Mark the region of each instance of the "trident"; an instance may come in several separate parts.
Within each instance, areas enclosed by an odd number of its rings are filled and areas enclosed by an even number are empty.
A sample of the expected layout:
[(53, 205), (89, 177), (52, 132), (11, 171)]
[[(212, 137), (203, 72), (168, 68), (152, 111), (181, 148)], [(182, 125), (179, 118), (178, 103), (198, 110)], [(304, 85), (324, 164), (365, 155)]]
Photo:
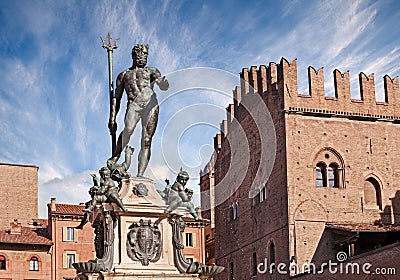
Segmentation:
[[(113, 75), (112, 58), (112, 54), (114, 49), (118, 49), (116, 44), (119, 39), (119, 38), (114, 40), (113, 45), (111, 42), (111, 36), (109, 32), (107, 36), (108, 41), (107, 45), (104, 39), (104, 38), (100, 36), (100, 38), (102, 42), (102, 48), (107, 49), (108, 57), (109, 80), (109, 87), (110, 109), (110, 115), (111, 117), (112, 108), (112, 104), (114, 96)], [(112, 152), (111, 156), (113, 156), (116, 148), (116, 127), (115, 125), (115, 129), (110, 129), (110, 132), (112, 144)]]

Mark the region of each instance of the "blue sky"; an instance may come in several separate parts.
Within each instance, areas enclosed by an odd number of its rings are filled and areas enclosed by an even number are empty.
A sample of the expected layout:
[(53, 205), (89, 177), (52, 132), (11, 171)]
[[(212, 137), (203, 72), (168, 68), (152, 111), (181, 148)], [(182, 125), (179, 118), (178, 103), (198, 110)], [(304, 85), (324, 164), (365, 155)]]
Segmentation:
[[(148, 65), (155, 66), (170, 79), (171, 89), (167, 92), (158, 92), (160, 103), (160, 118), (157, 132), (154, 137), (153, 152), (148, 175), (156, 180), (157, 186), (162, 187), (165, 176), (173, 180), (180, 167), (187, 169), (193, 178), (190, 182), (190, 187), (197, 188), (199, 170), (203, 168), (212, 153), (212, 139), (225, 115), (224, 109), (232, 99), (231, 90), (239, 83), (238, 74), (243, 67), (278, 62), (282, 56), (290, 60), (298, 58), (298, 76), (300, 92), (308, 93), (307, 66), (324, 67), (327, 94), (333, 88), (332, 71), (336, 68), (342, 71), (350, 70), (353, 97), (358, 95), (358, 72), (374, 73), (378, 99), (382, 99), (384, 75), (397, 76), (400, 72), (400, 4), (395, 1), (196, 1), (0, 1), (0, 68), (2, 72), (0, 79), (0, 162), (39, 165), (39, 213), (45, 217), (45, 205), (52, 196), (65, 203), (78, 203), (89, 199), (87, 191), (91, 184), (89, 173), (103, 166), (110, 153), (110, 140), (107, 127), (108, 115), (108, 88), (107, 52), (101, 47), (100, 36), (106, 36), (109, 31), (114, 38), (120, 38), (113, 56), (115, 75), (131, 65), (130, 50), (135, 43), (149, 43), (150, 49)], [(130, 143), (137, 148), (133, 157), (137, 157), (140, 127)], [(118, 119), (121, 130), (124, 110), (122, 107)], [(130, 172), (136, 174), (135, 162)], [(213, 69), (204, 68), (186, 69), (195, 67), (208, 67)]]

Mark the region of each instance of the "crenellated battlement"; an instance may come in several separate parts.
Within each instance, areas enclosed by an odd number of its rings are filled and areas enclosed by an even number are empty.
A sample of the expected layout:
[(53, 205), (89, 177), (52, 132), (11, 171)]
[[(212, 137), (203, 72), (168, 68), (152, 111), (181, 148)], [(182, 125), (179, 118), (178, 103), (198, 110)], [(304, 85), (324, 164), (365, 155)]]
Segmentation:
[(342, 72), (336, 68), (333, 72), (333, 81), (334, 96), (327, 96), (325, 90), (325, 75), (323, 66), (317, 70), (313, 66), (308, 66), (308, 94), (299, 93), (298, 88), (297, 60), (295, 59), (290, 62), (283, 57), (278, 64), (271, 62), (267, 65), (253, 66), (249, 68), (243, 68), (240, 74), (240, 85), (233, 90), (233, 104), (229, 104), (227, 111), (227, 120), (221, 123), (221, 135), (222, 141), (228, 132), (233, 118), (241, 120), (246, 113), (243, 104), (257, 94), (262, 97), (272, 115), (280, 112), (293, 113), (326, 117), (341, 117), (371, 121), (382, 120), (400, 123), (400, 94), (398, 77), (392, 78), (387, 75), (383, 76), (384, 84), (384, 102), (376, 101), (375, 77), (373, 73), (369, 75), (362, 72), (358, 74), (360, 99), (352, 99), (350, 88), (350, 71)]
[(308, 94), (302, 94), (298, 92), (297, 67), (296, 58), (290, 62), (283, 57), (278, 65), (272, 62), (268, 66), (262, 65), (258, 68), (254, 65), (249, 68), (243, 68), (240, 74), (241, 80), (241, 86), (234, 90), (235, 107), (239, 105), (248, 96), (255, 93), (262, 95), (264, 100), (268, 101), (271, 97), (275, 95), (283, 97), (284, 105), (284, 110), (298, 110), (296, 108), (300, 108), (306, 111), (310, 110), (321, 111), (319, 110), (347, 112), (345, 113), (376, 116), (383, 117), (390, 119), (396, 119), (400, 118), (400, 95), (398, 77), (392, 79), (387, 75), (383, 76), (384, 82), (384, 102), (376, 101), (375, 79), (373, 73), (368, 76), (362, 72), (359, 75), (359, 81), (360, 99), (352, 99), (350, 91), (350, 71), (342, 72), (336, 68), (333, 72), (333, 80), (334, 96), (326, 96), (325, 91), (324, 68), (322, 67), (317, 70), (311, 66), (308, 67), (308, 86), (309, 90)]

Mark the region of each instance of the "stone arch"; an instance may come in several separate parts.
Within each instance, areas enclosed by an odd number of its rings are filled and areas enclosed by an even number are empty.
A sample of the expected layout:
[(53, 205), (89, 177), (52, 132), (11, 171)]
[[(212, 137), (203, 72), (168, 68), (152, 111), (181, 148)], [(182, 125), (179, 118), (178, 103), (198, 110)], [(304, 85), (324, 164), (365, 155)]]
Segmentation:
[(328, 220), (328, 216), (324, 206), (318, 202), (314, 200), (309, 199), (300, 203), (296, 208), (293, 215), (294, 220), (304, 220), (321, 221), (325, 222)]
[(373, 209), (377, 208), (382, 211), (382, 193), (381, 195), (382, 184), (381, 180), (376, 175), (372, 174), (370, 174), (365, 178), (363, 188), (364, 204), (366, 209), (367, 208)]
[(31, 259), (33, 258), (31, 257), (36, 257), (40, 263), (41, 261), (41, 259), (39, 255), (37, 254), (30, 254), (26, 260), (29, 261)]

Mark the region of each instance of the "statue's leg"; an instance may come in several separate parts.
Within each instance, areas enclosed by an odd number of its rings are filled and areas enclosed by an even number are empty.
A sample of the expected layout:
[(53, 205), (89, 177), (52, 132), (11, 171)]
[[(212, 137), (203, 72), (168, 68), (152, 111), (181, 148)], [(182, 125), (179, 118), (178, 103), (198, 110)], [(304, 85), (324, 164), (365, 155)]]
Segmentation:
[(134, 110), (133, 106), (129, 106), (129, 103), (126, 111), (124, 123), (124, 129), (120, 134), (117, 141), (116, 150), (112, 158), (113, 162), (117, 162), (123, 150), (129, 142), (131, 136), (140, 118), (140, 117), (139, 113)]
[(176, 209), (179, 205), (180, 203), (178, 199), (177, 201), (173, 201), (169, 203), (169, 204), (165, 210), (164, 212), (166, 213), (170, 213)]
[(94, 209), (97, 204), (97, 203), (96, 199), (92, 198), (92, 200), (91, 200), (89, 205), (88, 203), (88, 207), (86, 207), (83, 211), (87, 213), (92, 213)]
[(193, 217), (196, 221), (200, 220), (199, 216), (198, 216), (196, 211), (192, 203), (188, 205), (187, 208), (189, 211), (189, 212)]
[(89, 214), (87, 213), (85, 213), (82, 220), (81, 219), (81, 223), (77, 226), (74, 228), (79, 229), (83, 229), (84, 225), (89, 221)]
[(125, 160), (123, 164), (124, 164), (124, 170), (128, 170), (131, 164), (131, 156), (133, 153), (134, 149), (128, 145), (127, 145), (125, 149)]
[(151, 153), (151, 146), (152, 138), (155, 132), (157, 126), (158, 120), (159, 108), (158, 104), (153, 105), (149, 111), (144, 113), (142, 116), (142, 130), (141, 149), (138, 156), (138, 172), (137, 176), (142, 177), (148, 165)]
[(111, 200), (115, 202), (124, 212), (125, 212), (129, 211), (126, 209), (118, 195), (118, 193), (114, 192), (113, 191), (110, 195)]

